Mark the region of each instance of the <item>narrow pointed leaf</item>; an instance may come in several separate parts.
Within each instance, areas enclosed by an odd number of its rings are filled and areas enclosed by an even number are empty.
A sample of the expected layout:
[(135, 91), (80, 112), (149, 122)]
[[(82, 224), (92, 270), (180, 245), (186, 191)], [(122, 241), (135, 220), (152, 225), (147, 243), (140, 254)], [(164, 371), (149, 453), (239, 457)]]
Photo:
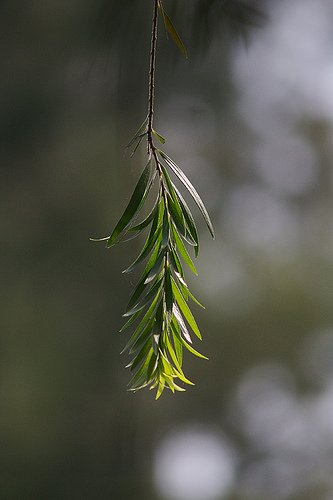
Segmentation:
[(176, 304), (174, 304), (173, 309), (173, 313), (174, 317), (178, 323), (183, 335), (189, 343), (192, 343), (192, 340), (189, 333), (186, 325), (179, 309)]
[(143, 248), (139, 255), (135, 260), (128, 268), (123, 271), (123, 273), (129, 273), (133, 271), (136, 267), (138, 265), (147, 257), (153, 248), (159, 235), (161, 230), (159, 229), (153, 235), (149, 235)]
[(165, 253), (165, 249), (162, 249), (162, 250), (157, 258), (155, 263), (154, 265), (149, 272), (146, 278), (144, 283), (147, 284), (151, 282), (156, 276), (160, 271), (164, 259)]
[(196, 276), (198, 273), (192, 260), (183, 242), (178, 234), (178, 233), (174, 226), (172, 226), (172, 233), (174, 237), (176, 247), (184, 261)]
[(202, 340), (202, 337), (200, 331), (189, 307), (178, 288), (176, 283), (172, 277), (171, 279), (172, 283), (172, 287), (175, 298), (178, 304), (180, 310), (184, 316), (190, 327), (200, 340)]
[(165, 138), (158, 133), (153, 129), (152, 131), (153, 133), (162, 144), (165, 144), (166, 141)]
[(131, 371), (135, 370), (138, 365), (142, 362), (150, 347), (150, 343), (148, 338), (138, 354), (135, 357), (126, 367), (131, 369)]
[(181, 207), (187, 226), (188, 230), (191, 235), (192, 239), (196, 242), (196, 246), (194, 248), (195, 253), (195, 257), (197, 257), (199, 252), (199, 238), (195, 222), (192, 214), (189, 208), (181, 194), (177, 188), (175, 186), (175, 190), (177, 195), (178, 196)]
[(130, 316), (145, 307), (153, 298), (154, 297), (159, 294), (162, 282), (162, 278), (154, 284), (154, 285), (146, 295), (130, 310), (126, 312), (123, 316), (125, 317)]
[(173, 294), (171, 282), (171, 278), (170, 269), (168, 265), (166, 270), (165, 277), (165, 285), (164, 283), (165, 289), (165, 296), (166, 310), (169, 317), (170, 318), (171, 318), (173, 306)]
[(119, 238), (122, 232), (129, 226), (131, 222), (137, 214), (143, 203), (148, 192), (149, 188), (149, 182), (151, 174), (151, 160), (149, 160), (144, 170), (141, 175), (133, 193), (129, 202), (121, 218), (117, 224), (109, 239), (107, 243), (108, 248), (115, 244)]
[(152, 221), (158, 209), (158, 198), (153, 208), (146, 218), (140, 223), (135, 226), (133, 226), (128, 230), (131, 232), (138, 231), (138, 232), (146, 228)]
[(213, 238), (215, 238), (213, 226), (206, 208), (202, 200), (194, 187), (187, 177), (177, 164), (161, 150), (158, 150), (162, 158), (175, 174), (187, 189), (193, 198), (202, 214), (204, 219), (211, 234)]
[(128, 148), (140, 137), (141, 137), (147, 133), (148, 116), (147, 116), (138, 129), (132, 138), (126, 146)]
[(184, 347), (190, 352), (194, 355), (202, 359), (208, 360), (209, 358), (205, 356), (192, 347), (190, 344), (185, 341), (177, 330), (173, 329), (175, 335)]
[(167, 31), (182, 54), (186, 59), (188, 56), (187, 50), (182, 40), (179, 35), (170, 18), (166, 12), (165, 11), (162, 5), (162, 4), (161, 0), (159, 3), (159, 7), (161, 11), (165, 27)]

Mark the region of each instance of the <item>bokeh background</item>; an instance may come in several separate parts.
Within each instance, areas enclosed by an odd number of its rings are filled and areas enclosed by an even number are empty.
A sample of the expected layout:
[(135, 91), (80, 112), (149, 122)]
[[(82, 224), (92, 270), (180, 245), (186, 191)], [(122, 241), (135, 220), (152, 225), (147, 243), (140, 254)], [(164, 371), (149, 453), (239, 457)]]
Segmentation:
[(107, 251), (102, 245), (90, 243), (89, 237), (108, 235), (124, 208), (144, 163), (144, 148), (131, 160), (124, 147), (146, 113), (147, 78), (152, 0), (70, 0), (0, 0), (1, 59), (0, 102), (1, 211), (0, 392), (0, 499), (143, 500), (327, 500), (333, 499), (333, 185), (333, 9), (332, 0), (164, 0), (189, 49), (190, 59), (184, 61), (161, 28), (158, 57), (156, 127), (167, 139), (167, 149), (194, 182), (213, 216), (217, 237), (214, 243), (201, 223), (202, 251), (198, 261), (199, 277), (191, 279), (191, 286), (207, 309), (195, 311), (205, 338), (198, 348), (210, 357), (209, 362), (186, 356), (186, 373), (197, 385), (183, 394), (165, 394), (157, 403), (150, 392), (127, 393), (126, 355), (119, 354), (128, 336), (117, 333), (122, 324), (121, 315), (137, 275), (127, 278), (120, 273), (134, 258), (143, 242), (135, 240)]

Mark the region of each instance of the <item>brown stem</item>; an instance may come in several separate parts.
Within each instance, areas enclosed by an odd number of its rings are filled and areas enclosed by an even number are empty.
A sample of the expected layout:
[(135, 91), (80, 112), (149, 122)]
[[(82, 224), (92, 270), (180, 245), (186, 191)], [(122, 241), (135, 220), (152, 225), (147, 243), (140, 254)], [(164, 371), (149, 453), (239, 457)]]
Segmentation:
[(150, 54), (149, 81), (149, 89), (148, 112), (147, 142), (148, 154), (151, 153), (155, 156), (155, 150), (153, 142), (153, 124), (154, 112), (155, 90), (156, 57), (157, 42), (158, 26), (158, 0), (154, 0), (153, 16), (152, 21), (151, 49)]

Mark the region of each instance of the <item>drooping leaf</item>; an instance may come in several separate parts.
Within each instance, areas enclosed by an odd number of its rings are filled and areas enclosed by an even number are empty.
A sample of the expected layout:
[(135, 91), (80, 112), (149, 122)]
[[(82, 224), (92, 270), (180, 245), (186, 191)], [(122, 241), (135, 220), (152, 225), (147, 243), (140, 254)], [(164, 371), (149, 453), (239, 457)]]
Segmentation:
[(157, 239), (156, 244), (152, 253), (149, 259), (145, 269), (143, 275), (137, 285), (129, 300), (126, 310), (132, 309), (132, 306), (136, 304), (139, 298), (147, 287), (147, 283), (145, 281), (149, 272), (155, 263), (160, 250), (161, 232)]
[(185, 58), (189, 57), (188, 56), (187, 50), (182, 40), (179, 35), (170, 18), (164, 9), (163, 5), (161, 0), (159, 0), (159, 8), (161, 12), (165, 27), (167, 32), (171, 37), (178, 48)]
[[(159, 297), (159, 295), (156, 295), (155, 299), (154, 299), (134, 332), (128, 342), (124, 348), (121, 352), (122, 353), (133, 348), (134, 348), (136, 342), (145, 329), (152, 319), (154, 319), (154, 315)], [(139, 314), (143, 311), (140, 311), (140, 312), (136, 314)]]
[(190, 256), (188, 253), (186, 248), (177, 232), (177, 231), (173, 225), (172, 228), (172, 232), (175, 242), (176, 247), (182, 257), (186, 263), (195, 275), (199, 275)]
[(180, 310), (184, 316), (187, 322), (193, 331), (201, 341), (202, 337), (199, 329), (191, 311), (190, 311), (189, 307), (187, 303), (184, 299), (181, 293), (178, 288), (176, 283), (173, 278), (171, 278), (172, 286), (173, 291), (175, 298)]
[(175, 190), (179, 200), (181, 207), (187, 226), (189, 232), (192, 238), (196, 243), (196, 245), (194, 248), (195, 253), (195, 257), (197, 257), (199, 252), (199, 239), (197, 230), (195, 222), (192, 214), (189, 208), (181, 194), (177, 188), (175, 186)]
[(147, 284), (151, 282), (156, 276), (159, 273), (164, 260), (166, 249), (162, 249), (156, 260), (155, 264), (154, 265), (149, 272), (145, 280), (145, 284)]
[(149, 384), (149, 380), (146, 380), (146, 369), (148, 366), (151, 358), (154, 352), (152, 347), (151, 347), (143, 364), (134, 375), (128, 384), (130, 386), (130, 390), (133, 391), (138, 390), (140, 386), (141, 387)]
[(122, 232), (127, 228), (128, 228), (134, 218), (142, 206), (150, 188), (151, 184), (149, 183), (151, 175), (151, 159), (150, 159), (141, 175), (133, 193), (129, 202), (123, 214), (112, 233), (107, 243), (107, 247), (109, 248), (117, 242)]
[(164, 282), (165, 290), (165, 295), (166, 311), (168, 315), (170, 319), (172, 315), (173, 303), (173, 296), (171, 280), (171, 276), (170, 269), (169, 265), (167, 265), (165, 276), (165, 284)]
[(184, 347), (190, 352), (194, 355), (198, 357), (203, 359), (208, 360), (209, 358), (199, 352), (195, 349), (188, 343), (183, 339), (179, 333), (175, 331), (175, 335)]
[(192, 340), (187, 328), (187, 327), (180, 311), (177, 305), (174, 302), (173, 307), (173, 312), (174, 318), (172, 318), (172, 320), (171, 325), (174, 326), (175, 321), (177, 322), (183, 335), (189, 343), (192, 343)]
[(131, 371), (135, 370), (138, 365), (142, 362), (150, 347), (151, 347), (151, 343), (149, 341), (150, 339), (148, 338), (145, 342), (138, 354), (135, 357), (126, 367), (131, 369)]
[(162, 239), (161, 246), (162, 248), (166, 248), (168, 245), (169, 241), (170, 229), (169, 218), (167, 210), (165, 210), (163, 218), (162, 235)]
[(133, 308), (126, 312), (123, 316), (125, 317), (130, 316), (140, 310), (144, 308), (154, 297), (160, 293), (160, 291), (162, 283), (162, 278), (160, 278), (153, 286), (149, 291)]
[(204, 219), (211, 234), (214, 239), (215, 237), (214, 230), (209, 215), (205, 206), (201, 198), (192, 184), (184, 173), (176, 163), (167, 155), (163, 151), (159, 150), (159, 153), (162, 158), (175, 174), (187, 189), (193, 198), (202, 214)]
[(149, 235), (144, 246), (142, 250), (138, 256), (135, 260), (128, 268), (123, 271), (123, 273), (129, 273), (133, 271), (136, 267), (138, 265), (147, 257), (153, 248), (159, 235), (160, 235), (161, 229), (160, 227), (153, 235)]
[(183, 278), (184, 274), (184, 273), (182, 265), (176, 250), (172, 245), (171, 250), (171, 251), (169, 255), (170, 257), (170, 262), (172, 266), (174, 271), (178, 272)]
[(138, 129), (135, 133), (134, 135), (126, 146), (126, 148), (130, 148), (138, 138), (140, 138), (145, 135), (147, 134), (148, 116), (147, 114), (147, 116)]
[(153, 208), (146, 218), (140, 223), (134, 226), (130, 227), (129, 231), (132, 232), (139, 232), (147, 227), (152, 221), (158, 209), (158, 205), (159, 199), (158, 197)]
[(160, 143), (165, 144), (166, 141), (165, 138), (158, 133), (153, 129), (152, 131), (153, 133), (159, 141)]

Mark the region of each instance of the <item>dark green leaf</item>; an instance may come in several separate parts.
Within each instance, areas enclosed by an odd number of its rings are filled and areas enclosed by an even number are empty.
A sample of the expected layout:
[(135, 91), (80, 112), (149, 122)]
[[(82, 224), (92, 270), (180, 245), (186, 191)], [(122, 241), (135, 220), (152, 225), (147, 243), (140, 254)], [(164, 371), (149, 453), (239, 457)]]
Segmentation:
[(176, 247), (182, 257), (194, 274), (198, 275), (198, 273), (190, 256), (188, 253), (186, 248), (177, 231), (173, 225), (172, 226), (172, 233), (174, 237)]
[(143, 364), (135, 374), (129, 382), (128, 385), (132, 388), (130, 389), (134, 391), (138, 389), (144, 381), (144, 386), (149, 384), (149, 381), (146, 380), (146, 372), (148, 365), (149, 367), (150, 360), (154, 352), (152, 347), (151, 347)]
[(181, 262), (177, 253), (175, 249), (172, 246), (171, 251), (170, 255), (169, 253), (170, 258), (170, 262), (172, 267), (173, 267), (174, 271), (177, 271), (183, 278), (184, 274)]
[(181, 194), (177, 188), (175, 186), (175, 190), (179, 199), (179, 200), (181, 207), (187, 226), (188, 230), (191, 235), (192, 239), (196, 242), (196, 245), (194, 249), (195, 253), (195, 257), (197, 257), (199, 252), (199, 239), (197, 230), (195, 222), (191, 212), (189, 208)]
[(160, 271), (165, 256), (166, 248), (162, 249), (156, 260), (155, 264), (154, 265), (149, 272), (145, 280), (145, 284), (147, 284), (151, 282), (156, 276)]
[(149, 341), (150, 339), (148, 338), (143, 346), (139, 352), (135, 357), (126, 367), (131, 369), (131, 371), (135, 370), (139, 364), (143, 361), (143, 359), (147, 353), (151, 345)]
[(136, 304), (139, 298), (147, 287), (145, 281), (149, 272), (155, 263), (160, 250), (161, 232), (157, 239), (157, 241), (153, 251), (149, 259), (143, 274), (134, 291), (131, 296), (128, 304), (126, 310), (132, 309), (132, 306)]
[(166, 248), (168, 244), (169, 240), (170, 228), (169, 223), (169, 219), (167, 209), (166, 211), (165, 209), (163, 218), (162, 237), (162, 241), (161, 246), (162, 248)]
[(141, 175), (130, 200), (122, 216), (111, 235), (107, 243), (108, 248), (115, 244), (118, 240), (122, 232), (127, 228), (128, 228), (134, 218), (137, 214), (143, 204), (148, 192), (151, 185), (149, 182), (151, 175), (151, 160), (149, 160), (144, 170)]
[(165, 296), (166, 310), (169, 317), (170, 318), (171, 318), (173, 307), (173, 295), (171, 281), (171, 277), (169, 265), (168, 265), (166, 269), (165, 278)]
[(153, 235), (149, 235), (143, 248), (139, 255), (135, 260), (128, 268), (123, 271), (123, 273), (129, 273), (133, 271), (137, 265), (141, 263), (149, 254), (153, 248), (161, 232), (161, 228), (159, 228)]
[(194, 187), (187, 177), (177, 164), (161, 150), (158, 150), (162, 158), (175, 174), (187, 189), (193, 198), (202, 214), (204, 219), (211, 234), (214, 239), (215, 236), (213, 227), (209, 215), (205, 206), (202, 200)]
[(141, 315), (141, 311), (138, 311), (135, 315), (131, 316), (132, 317), (128, 320), (126, 322), (119, 331), (120, 333), (122, 332), (134, 323), (137, 318)]
[(153, 208), (147, 217), (140, 223), (135, 226), (133, 226), (128, 230), (131, 232), (137, 231), (139, 232), (148, 226), (152, 221), (158, 209), (158, 205), (159, 199), (157, 199), (155, 204)]
[[(149, 307), (139, 324), (121, 353), (125, 352), (129, 349), (131, 350), (135, 348), (135, 344), (143, 332), (150, 326), (150, 322), (154, 320), (154, 316), (159, 296), (157, 295)], [(143, 312), (141, 311), (135, 314), (140, 314)]]
[(197, 336), (202, 341), (202, 337), (200, 331), (189, 307), (178, 288), (176, 283), (173, 278), (171, 278), (172, 284), (173, 293), (180, 309), (186, 320), (193, 331)]
[(154, 297), (160, 293), (160, 290), (162, 282), (162, 278), (160, 278), (153, 286), (145, 296), (130, 310), (126, 312), (123, 316), (125, 317), (130, 316), (140, 310), (144, 308)]

